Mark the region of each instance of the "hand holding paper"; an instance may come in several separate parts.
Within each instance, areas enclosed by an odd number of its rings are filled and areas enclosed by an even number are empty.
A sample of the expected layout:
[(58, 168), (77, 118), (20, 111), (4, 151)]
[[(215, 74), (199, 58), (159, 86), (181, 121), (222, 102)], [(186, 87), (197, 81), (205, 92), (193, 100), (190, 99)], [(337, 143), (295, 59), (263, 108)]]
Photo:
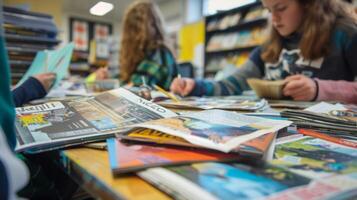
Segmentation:
[(41, 73), (43, 74), (39, 74), (34, 76), (32, 76), (40, 82), (46, 91), (47, 93), (49, 90), (52, 86), (56, 78), (56, 74), (52, 73)]
[[(54, 87), (59, 84), (60, 81), (66, 76), (70, 62), (74, 46), (73, 43), (71, 43), (58, 50), (51, 50), (39, 51), (36, 56), (30, 67), (22, 78), (17, 85), (20, 85), (30, 77), (39, 75), (45, 73), (49, 72), (55, 74), (56, 74), (55, 80), (53, 84)], [(39, 81), (43, 84), (43, 82), (41, 82), (42, 78), (47, 79), (52, 77), (44, 78), (46, 77), (41, 77)]]

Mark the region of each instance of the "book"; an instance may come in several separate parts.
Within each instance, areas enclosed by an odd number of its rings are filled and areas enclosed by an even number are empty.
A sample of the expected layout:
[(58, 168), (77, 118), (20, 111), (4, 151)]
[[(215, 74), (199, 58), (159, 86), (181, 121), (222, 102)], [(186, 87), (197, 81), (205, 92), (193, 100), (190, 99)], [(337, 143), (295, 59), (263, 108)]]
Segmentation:
[(42, 37), (26, 36), (14, 34), (13, 34), (8, 33), (4, 34), (6, 41), (15, 42), (32, 43), (36, 43), (47, 44), (52, 46), (56, 45), (60, 43), (60, 40), (58, 40), (54, 38)]
[(184, 109), (199, 109), (203, 110), (214, 109), (232, 110), (247, 111), (255, 111), (263, 109), (269, 104), (264, 100), (247, 100), (243, 98), (235, 97), (237, 98), (227, 97), (187, 97), (181, 99), (178, 101), (168, 100), (157, 102), (160, 105), (167, 108)]
[(237, 154), (229, 154), (205, 149), (183, 148), (172, 146), (167, 146), (144, 143), (127, 143), (119, 139), (111, 138), (107, 140), (110, 165), (113, 175), (121, 175), (126, 173), (133, 172), (153, 167), (173, 165), (192, 163), (212, 161), (241, 161), (245, 159)]
[(204, 110), (206, 111), (184, 113), (178, 116), (163, 119), (153, 120), (149, 122), (136, 124), (131, 126), (133, 129), (138, 128), (144, 128), (156, 130), (175, 136), (182, 138), (195, 145), (224, 152), (229, 152), (246, 142), (269, 133), (273, 133), (290, 125), (292, 122), (285, 120), (274, 120), (258, 117), (254, 117), (223, 110)]
[(255, 92), (260, 98), (278, 99), (282, 99), (284, 97), (282, 91), (285, 84), (285, 81), (283, 80), (273, 81), (251, 78), (252, 79), (247, 79), (248, 84)]
[(61, 148), (65, 146), (101, 140), (114, 136), (115, 133), (125, 130), (128, 125), (166, 117), (176, 116), (176, 114), (164, 108), (137, 96), (125, 89), (119, 87), (119, 89), (108, 91), (92, 97), (71, 98), (69, 100), (55, 101), (37, 105), (16, 108), (16, 127), (17, 145), (15, 150), (19, 152), (23, 151), (38, 152)]
[(347, 174), (357, 171), (357, 149), (341, 145), (317, 138), (309, 137), (301, 137), (285, 141), (275, 146), (274, 158), (271, 163), (284, 167), (293, 172), (310, 178), (324, 178), (338, 174)]
[(31, 76), (42, 73), (48, 72), (52, 72), (56, 74), (56, 79), (54, 83), (53, 82), (53, 87), (54, 87), (58, 86), (59, 82), (67, 75), (70, 62), (71, 59), (74, 46), (73, 43), (71, 43), (58, 50), (42, 51), (41, 51), (37, 53), (35, 58), (30, 67), (19, 82), (18, 82), (17, 86), (21, 85), (24, 82)]
[(176, 167), (154, 168), (149, 169), (136, 173), (141, 177), (155, 186), (161, 189), (176, 199), (203, 199), (207, 200), (214, 199), (263, 199), (270, 195), (278, 193), (294, 187), (309, 184), (311, 180), (307, 178), (300, 176), (278, 167), (270, 165), (265, 165), (260, 167), (256, 166), (255, 167), (239, 164), (209, 163), (200, 163)]
[[(159, 131), (147, 129), (137, 129), (127, 134), (118, 134), (117, 137), (124, 140), (138, 142), (154, 143), (160, 145), (171, 145), (185, 147), (196, 148), (201, 149), (205, 147), (192, 144), (182, 138), (167, 134)], [(270, 147), (273, 146), (274, 140), (275, 142), (276, 133), (269, 133), (254, 139), (250, 140), (240, 145), (235, 149), (231, 151), (240, 154), (238, 155), (245, 156), (254, 157), (258, 159), (271, 159), (266, 157)]]

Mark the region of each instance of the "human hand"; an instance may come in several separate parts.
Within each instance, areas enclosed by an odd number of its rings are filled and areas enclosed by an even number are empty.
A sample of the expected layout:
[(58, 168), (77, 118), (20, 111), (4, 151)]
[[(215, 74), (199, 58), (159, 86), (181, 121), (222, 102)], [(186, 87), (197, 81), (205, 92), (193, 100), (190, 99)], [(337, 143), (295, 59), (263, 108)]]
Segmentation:
[(56, 78), (56, 74), (54, 73), (40, 73), (42, 74), (38, 74), (34, 76), (33, 77), (39, 81), (42, 85), (46, 91), (47, 93), (53, 84)]
[(98, 69), (95, 71), (96, 76), (96, 80), (103, 80), (108, 78), (109, 76), (108, 67), (102, 67)]
[(283, 94), (286, 96), (291, 96), (294, 100), (305, 101), (309, 101), (313, 100), (316, 96), (317, 90), (317, 86), (314, 80), (303, 75), (294, 75), (290, 76), (285, 79), (286, 83), (286, 84), (283, 89)]
[(170, 89), (172, 93), (178, 94), (182, 96), (187, 96), (193, 89), (195, 85), (195, 81), (193, 79), (187, 78), (175, 78), (171, 84)]

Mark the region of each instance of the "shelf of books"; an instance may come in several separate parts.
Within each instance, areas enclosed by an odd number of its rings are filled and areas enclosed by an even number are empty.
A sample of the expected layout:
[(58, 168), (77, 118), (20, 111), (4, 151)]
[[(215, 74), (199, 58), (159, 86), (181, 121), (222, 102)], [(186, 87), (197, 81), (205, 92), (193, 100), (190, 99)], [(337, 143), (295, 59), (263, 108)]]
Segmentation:
[(261, 2), (256, 2), (247, 5), (206, 17), (205, 22), (206, 23), (205, 30), (206, 37), (205, 46), (205, 77), (212, 77), (219, 71), (228, 66), (240, 67), (248, 58), (249, 54), (252, 50), (263, 42), (265, 34), (265, 27), (267, 23), (267, 11), (262, 6)]
[(55, 38), (57, 37), (58, 30), (53, 21), (52, 16), (45, 14), (23, 10), (21, 9), (5, 6), (3, 9), (4, 19), (3, 23), (9, 59), (9, 63), (11, 68), (11, 72), (12, 84), (16, 84), (21, 78), (30, 66), (37, 52), (43, 50), (47, 49), (51, 50), (61, 42)]

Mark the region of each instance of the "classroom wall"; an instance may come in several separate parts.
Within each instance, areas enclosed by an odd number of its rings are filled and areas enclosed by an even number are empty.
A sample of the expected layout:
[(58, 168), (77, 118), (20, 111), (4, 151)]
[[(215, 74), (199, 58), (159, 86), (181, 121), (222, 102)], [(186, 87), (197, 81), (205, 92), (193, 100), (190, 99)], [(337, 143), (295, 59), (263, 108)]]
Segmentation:
[(179, 60), (180, 62), (184, 62), (188, 61), (192, 63), (195, 67), (195, 71), (196, 77), (203, 77), (204, 54), (204, 49), (205, 31), (204, 27), (205, 25), (204, 20), (200, 20), (200, 21), (193, 23), (187, 24), (182, 27), (179, 32)]
[(158, 2), (158, 6), (162, 14), (165, 21), (165, 30), (169, 33), (177, 32), (180, 28), (184, 22), (185, 14), (184, 9), (185, 11), (185, 0), (167, 0), (165, 1), (160, 1)]
[(84, 19), (97, 22), (101, 22), (108, 23), (112, 24), (113, 30), (113, 37), (115, 37), (119, 38), (120, 32), (120, 27), (121, 25), (120, 20), (114, 20), (114, 19), (110, 21), (101, 19), (101, 18), (96, 16), (84, 14), (79, 14), (73, 11), (69, 11), (64, 11), (62, 15), (63, 26), (61, 28), (65, 34), (63, 34), (63, 38), (62, 39), (65, 43), (69, 42), (69, 19), (72, 17)]

